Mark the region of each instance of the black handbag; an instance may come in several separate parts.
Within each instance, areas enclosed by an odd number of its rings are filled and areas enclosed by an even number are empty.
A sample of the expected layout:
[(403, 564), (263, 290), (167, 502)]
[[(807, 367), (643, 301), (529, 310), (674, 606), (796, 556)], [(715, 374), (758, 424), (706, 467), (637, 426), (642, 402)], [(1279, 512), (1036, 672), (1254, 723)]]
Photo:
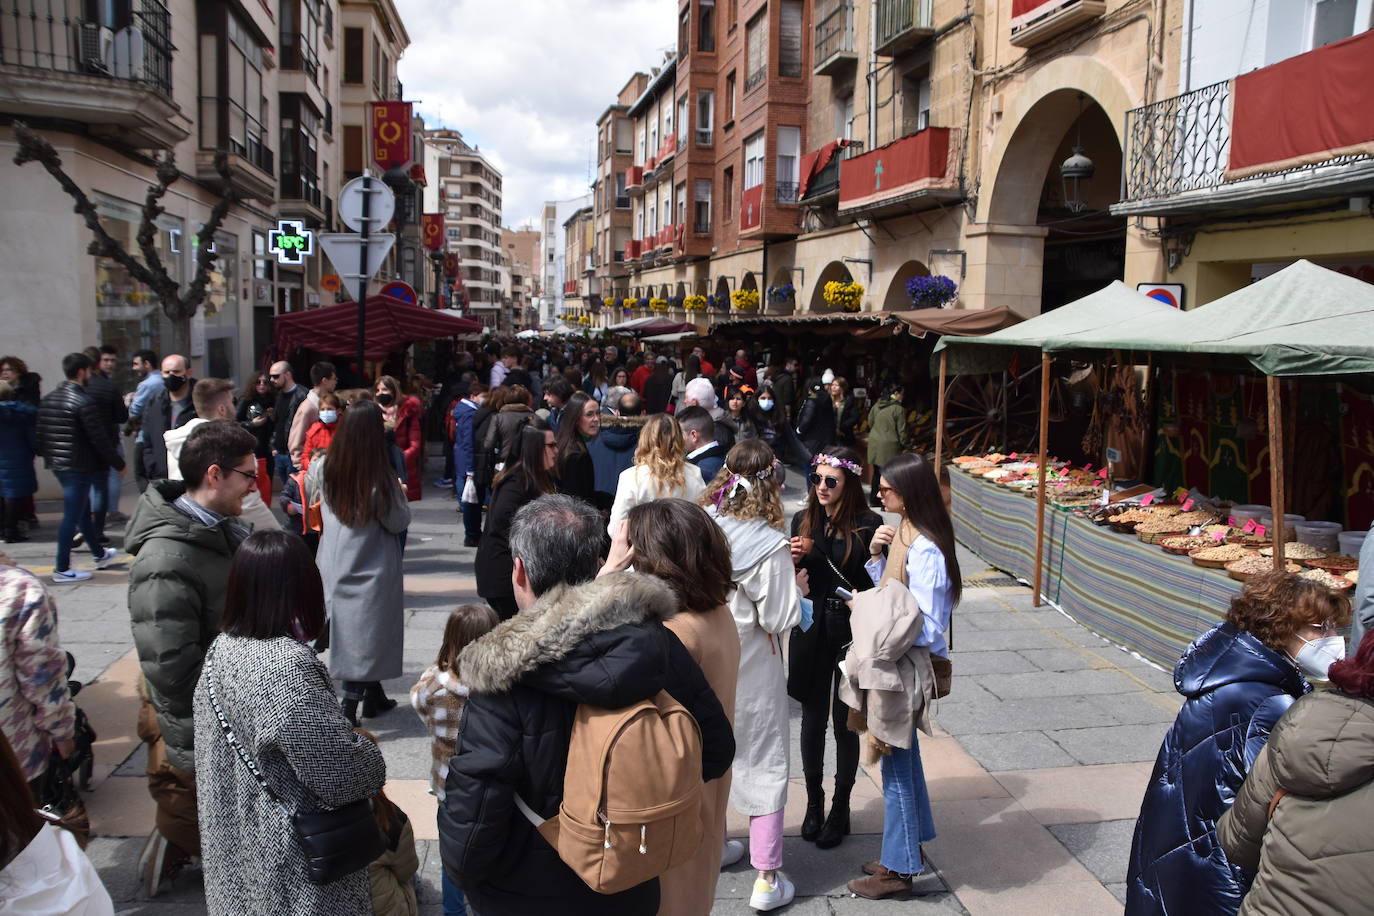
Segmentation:
[(262, 789), (290, 822), (298, 845), (306, 860), (306, 877), (312, 884), (321, 885), (331, 883), (367, 866), (387, 850), (386, 842), (378, 825), (369, 799), (360, 799), (336, 809), (317, 811), (291, 811), (271, 789), (248, 753), (235, 736), (217, 701), (211, 669), (214, 650), (212, 646), (204, 661), (208, 698), (227, 740)]

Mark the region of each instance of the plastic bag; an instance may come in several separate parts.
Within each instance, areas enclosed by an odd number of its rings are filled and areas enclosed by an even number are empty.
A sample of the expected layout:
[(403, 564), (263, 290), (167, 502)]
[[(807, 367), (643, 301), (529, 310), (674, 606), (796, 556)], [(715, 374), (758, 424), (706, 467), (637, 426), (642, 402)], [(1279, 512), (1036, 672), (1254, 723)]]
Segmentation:
[(468, 504), (475, 504), (477, 501), (477, 493), (473, 477), (469, 475), (466, 479), (460, 498), (460, 502)]

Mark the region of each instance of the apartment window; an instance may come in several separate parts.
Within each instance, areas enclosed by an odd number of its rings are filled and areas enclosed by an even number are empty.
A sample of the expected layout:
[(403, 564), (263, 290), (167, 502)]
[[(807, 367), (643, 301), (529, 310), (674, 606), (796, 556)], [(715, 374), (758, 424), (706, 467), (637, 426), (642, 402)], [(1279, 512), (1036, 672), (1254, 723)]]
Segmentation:
[(706, 234), (710, 232), (711, 226), (711, 212), (712, 182), (708, 179), (697, 179), (694, 184), (694, 213), (693, 228), (695, 233)]
[(378, 37), (372, 35), (371, 54), (371, 66), (372, 86), (375, 96), (379, 98), (385, 98), (382, 92), (379, 78), (381, 74), (381, 46)]
[(630, 206), (630, 199), (626, 192), (626, 175), (623, 171), (616, 174), (615, 191), (615, 206), (619, 209), (628, 209)]
[(646, 146), (646, 131), (642, 129), (638, 133), (637, 142), (638, 146), (637, 163), (641, 164), (645, 163), (647, 159)]
[(685, 10), (680, 14), (679, 27), (678, 44), (679, 54), (685, 56), (688, 52), (689, 48), (690, 12)]
[(659, 143), (658, 138), (658, 127), (657, 118), (649, 125), (648, 148), (654, 152), (650, 155), (657, 155)]
[(364, 81), (364, 34), (362, 28), (344, 27), (344, 64), (343, 83), (350, 85), (362, 85)]
[(321, 191), (317, 169), (318, 161), (317, 139), (320, 128), (320, 117), (310, 108), (303, 95), (283, 94), (281, 100), (280, 169), (281, 193), (284, 198), (306, 201), (317, 207), (322, 207)]
[(802, 77), (803, 42), (803, 9), (801, 0), (783, 0), (780, 11), (779, 62), (779, 77)]
[(698, 50), (705, 52), (715, 52), (715, 5), (713, 0), (700, 0), (698, 26)]
[(714, 106), (714, 92), (710, 90), (698, 91), (697, 99), (696, 120), (696, 143), (701, 146), (711, 146), (713, 138)]
[(798, 127), (780, 126), (777, 131), (777, 166), (775, 181), (778, 203), (796, 203), (798, 195), (798, 174), (800, 153), (801, 131)]
[(835, 136), (847, 139), (853, 139), (854, 97), (852, 91), (846, 94), (836, 98), (834, 108), (836, 120), (835, 127)]
[(736, 100), (737, 92), (736, 75), (735, 71), (731, 71), (727, 76), (725, 85), (726, 103), (726, 113), (725, 126), (728, 127), (734, 123), (736, 112)]
[(346, 181), (361, 175), (363, 168), (363, 128), (359, 125), (343, 125), (343, 159), (344, 177)]
[(724, 168), (722, 182), (724, 215), (726, 220), (732, 219), (734, 211), (734, 169), (732, 165), (731, 167)]
[(764, 81), (766, 76), (768, 43), (767, 28), (767, 9), (765, 8), (746, 24), (746, 71), (745, 92), (749, 91)]
[(262, 50), (253, 35), (232, 11), (223, 8), (223, 22), (212, 19), (202, 23), (200, 66), (201, 149), (225, 149), (244, 157), (266, 172), (275, 172), (262, 119), (266, 104), (263, 94), (262, 72), (264, 68)]
[(627, 119), (618, 119), (615, 123), (615, 148), (617, 153), (632, 153), (632, 141), (633, 129), (632, 122)]
[(930, 126), (931, 84), (928, 69), (922, 68), (905, 75), (902, 79), (901, 88), (903, 128), (902, 135), (908, 135), (925, 129)]
[(677, 145), (680, 150), (684, 145), (689, 128), (688, 105), (688, 97), (685, 95), (678, 100), (678, 112), (677, 116), (678, 132)]
[(1312, 7), (1312, 38), (1311, 47), (1314, 49), (1354, 35), (1358, 0), (1314, 0)]
[(318, 85), (319, 67), (318, 47), (320, 35), (320, 20), (318, 0), (286, 0), (280, 6), (279, 40), (281, 55), (281, 65), (283, 69), (304, 71)]
[(673, 133), (673, 108), (671, 95), (664, 102), (662, 106), (663, 132), (663, 136), (665, 140)]
[(676, 189), (676, 217), (674, 221), (674, 225), (683, 225), (686, 221), (686, 184), (685, 182), (678, 185)]
[(648, 213), (648, 223), (651, 232), (655, 232), (659, 229), (658, 218), (658, 210), (656, 204), (651, 204)]
[(636, 215), (636, 221), (637, 229), (636, 236), (640, 239), (644, 239), (646, 235), (645, 228), (645, 223), (646, 213), (642, 208)]
[(737, 26), (738, 12), (738, 0), (727, 0), (727, 26), (729, 30), (733, 30)]
[(766, 144), (764, 131), (759, 131), (746, 139), (744, 146), (744, 163), (743, 186), (746, 190), (762, 184), (764, 180), (764, 159)]

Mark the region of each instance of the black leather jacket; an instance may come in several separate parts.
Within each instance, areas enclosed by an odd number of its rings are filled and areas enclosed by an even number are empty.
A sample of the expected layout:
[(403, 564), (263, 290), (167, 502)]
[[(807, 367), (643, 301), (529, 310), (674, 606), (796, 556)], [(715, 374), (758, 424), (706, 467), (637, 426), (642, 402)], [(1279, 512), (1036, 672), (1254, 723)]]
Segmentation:
[(45, 457), (45, 465), (56, 471), (98, 472), (111, 468), (124, 469), (124, 460), (116, 450), (115, 429), (111, 424), (107, 407), (90, 396), (82, 386), (71, 380), (67, 380), (41, 399), (38, 414), (39, 453)]

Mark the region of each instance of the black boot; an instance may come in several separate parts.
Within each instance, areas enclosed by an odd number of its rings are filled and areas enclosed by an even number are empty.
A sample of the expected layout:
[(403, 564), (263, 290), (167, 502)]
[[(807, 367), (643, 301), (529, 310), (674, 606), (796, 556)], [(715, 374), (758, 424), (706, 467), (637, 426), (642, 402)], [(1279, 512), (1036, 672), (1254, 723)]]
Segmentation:
[(807, 841), (815, 841), (821, 832), (824, 819), (825, 803), (825, 796), (823, 790), (819, 788), (814, 789), (808, 785), (807, 792), (807, 807), (801, 830), (801, 837)]
[(342, 709), (345, 716), (353, 727), (357, 728), (359, 724), (358, 716), (357, 712), (359, 703), (358, 699), (353, 699), (345, 698), (342, 702)]
[(830, 811), (815, 842), (818, 848), (825, 849), (833, 848), (839, 845), (845, 836), (850, 833), (850, 802), (848, 790), (842, 793), (837, 789)]
[(379, 682), (374, 682), (368, 686), (362, 705), (362, 718), (373, 718), (394, 708), (398, 705), (396, 700), (386, 696)]

